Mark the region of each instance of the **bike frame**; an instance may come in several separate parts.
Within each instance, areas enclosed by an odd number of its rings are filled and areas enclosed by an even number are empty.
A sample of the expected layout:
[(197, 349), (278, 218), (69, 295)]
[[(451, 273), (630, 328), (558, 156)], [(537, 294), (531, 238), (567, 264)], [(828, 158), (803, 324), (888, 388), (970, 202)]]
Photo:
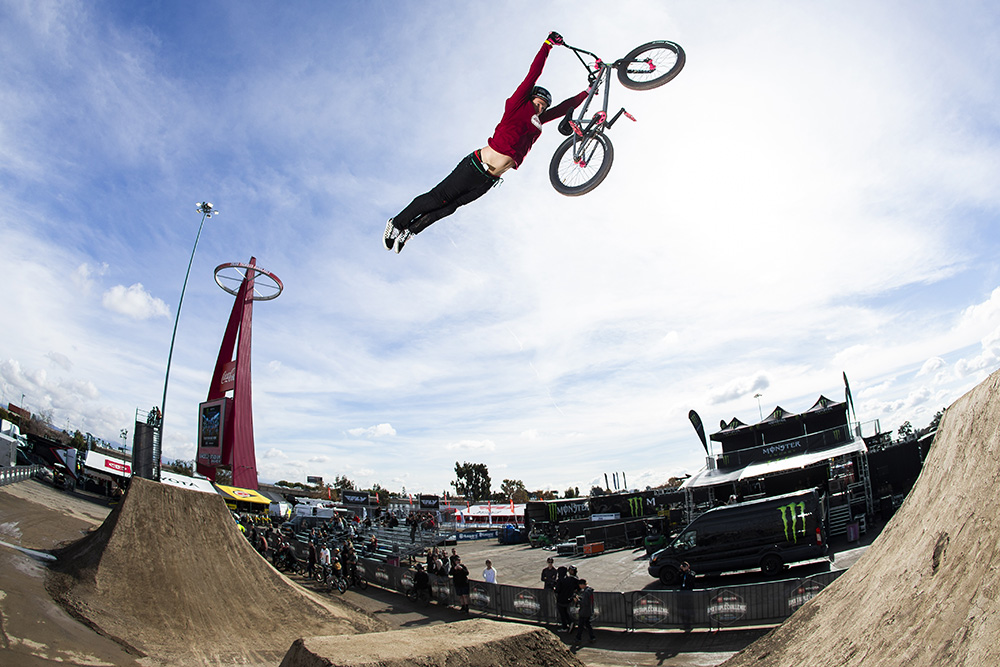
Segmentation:
[[(569, 121), (574, 133), (573, 154), (574, 161), (584, 167), (589, 157), (586, 152), (594, 136), (608, 130), (623, 114), (633, 121), (637, 120), (622, 107), (610, 121), (607, 120), (610, 100), (611, 72), (620, 65), (621, 60), (610, 64), (605, 62), (594, 53), (575, 47), (564, 45), (573, 52), (588, 71), (588, 77), (593, 86), (588, 96), (580, 107), (576, 119)], [(585, 124), (585, 116), (603, 84), (604, 88), (602, 108)], [(593, 70), (581, 54), (591, 56), (595, 60)]]

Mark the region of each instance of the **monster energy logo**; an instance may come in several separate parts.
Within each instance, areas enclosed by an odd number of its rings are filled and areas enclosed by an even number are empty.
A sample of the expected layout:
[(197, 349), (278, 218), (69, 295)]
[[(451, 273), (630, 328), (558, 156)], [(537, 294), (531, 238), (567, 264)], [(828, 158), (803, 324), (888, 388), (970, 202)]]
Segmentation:
[(644, 515), (642, 503), (642, 498), (639, 496), (628, 498), (628, 505), (630, 512), (630, 516), (635, 517), (639, 517)]
[(805, 503), (800, 501), (791, 503), (778, 508), (783, 522), (786, 540), (795, 543), (799, 536), (805, 537), (806, 533), (806, 518)]
[(550, 522), (557, 522), (558, 517), (557, 514), (557, 509), (556, 505), (552, 504), (548, 504), (547, 507), (549, 515)]

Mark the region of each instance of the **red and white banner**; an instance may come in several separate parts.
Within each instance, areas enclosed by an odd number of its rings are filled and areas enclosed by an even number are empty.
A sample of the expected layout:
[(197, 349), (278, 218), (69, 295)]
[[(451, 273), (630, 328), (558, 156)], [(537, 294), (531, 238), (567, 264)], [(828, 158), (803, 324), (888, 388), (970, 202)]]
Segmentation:
[(107, 456), (94, 451), (88, 451), (84, 466), (95, 471), (119, 477), (131, 477), (132, 473), (131, 464), (127, 461)]

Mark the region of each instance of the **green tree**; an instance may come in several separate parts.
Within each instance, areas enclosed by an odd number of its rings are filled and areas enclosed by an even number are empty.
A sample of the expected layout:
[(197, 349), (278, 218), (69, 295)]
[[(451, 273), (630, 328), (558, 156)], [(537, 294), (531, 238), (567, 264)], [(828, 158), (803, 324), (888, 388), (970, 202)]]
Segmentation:
[(451, 483), (457, 494), (464, 496), (468, 502), (475, 502), (489, 498), (491, 491), (491, 481), (486, 464), (480, 463), (470, 463), (466, 462), (462, 464), (456, 462), (455, 466), (456, 480)]
[(569, 487), (564, 493), (564, 498), (575, 498), (579, 497), (579, 487)]
[(173, 472), (177, 474), (188, 476), (192, 476), (194, 471), (194, 460), (175, 460), (170, 463), (162, 464), (161, 469)]
[(601, 487), (597, 486), (593, 486), (590, 492), (590, 496), (600, 496), (605, 495), (605, 490)]
[(519, 490), (525, 490), (525, 484), (520, 480), (503, 479), (500, 489), (501, 493), (504, 498), (511, 498)]
[(337, 475), (333, 483), (333, 487), (338, 489), (347, 490), (357, 490), (354, 482), (345, 476)]
[(897, 433), (900, 440), (904, 440), (909, 438), (914, 435), (914, 429), (909, 421), (905, 421), (899, 428)]
[(944, 414), (944, 409), (937, 411), (931, 421), (927, 428), (927, 432), (936, 430), (939, 426)]
[(76, 430), (72, 437), (70, 442), (71, 446), (78, 450), (82, 451), (86, 451), (87, 448), (86, 441), (82, 433), (78, 430)]

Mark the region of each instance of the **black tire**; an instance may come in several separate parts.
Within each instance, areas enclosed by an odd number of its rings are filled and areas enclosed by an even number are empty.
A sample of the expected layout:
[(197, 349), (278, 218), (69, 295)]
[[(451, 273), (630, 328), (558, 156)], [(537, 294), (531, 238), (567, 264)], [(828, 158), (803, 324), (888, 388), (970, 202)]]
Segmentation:
[(780, 574), (783, 570), (784, 564), (781, 558), (775, 554), (768, 554), (762, 558), (760, 566), (763, 574), (769, 577), (774, 577)]
[(338, 577), (336, 581), (336, 587), (338, 591), (342, 594), (346, 591), (348, 587), (346, 579), (342, 577)]
[(556, 149), (551, 161), (549, 173), (551, 182), (556, 191), (567, 196), (580, 196), (593, 190), (606, 178), (612, 166), (614, 154), (613, 147), (608, 137), (603, 134), (596, 134), (587, 145), (586, 166), (581, 166), (574, 162), (573, 154), (574, 136), (566, 140)]
[(675, 568), (671, 566), (665, 566), (660, 569), (659, 578), (662, 584), (668, 586), (675, 585), (679, 580), (679, 571)]
[(663, 85), (675, 78), (684, 66), (686, 59), (685, 51), (678, 44), (668, 41), (654, 41), (636, 47), (620, 61), (617, 68), (618, 78), (622, 85), (633, 90), (649, 90)]
[(358, 575), (356, 579), (357, 586), (361, 590), (366, 590), (368, 586), (368, 583), (364, 576)]

